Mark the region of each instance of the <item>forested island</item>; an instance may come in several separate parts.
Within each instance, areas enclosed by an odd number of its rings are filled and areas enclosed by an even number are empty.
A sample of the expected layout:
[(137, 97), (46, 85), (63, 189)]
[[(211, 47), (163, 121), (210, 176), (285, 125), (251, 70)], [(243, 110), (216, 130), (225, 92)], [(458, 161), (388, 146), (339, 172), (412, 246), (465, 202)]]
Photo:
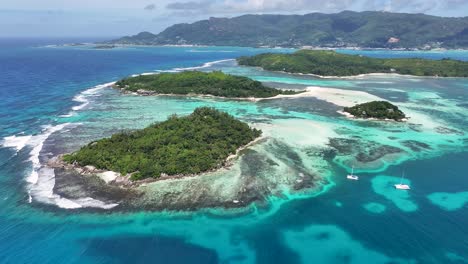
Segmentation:
[(249, 57), (241, 57), (237, 59), (240, 65), (261, 67), (266, 70), (277, 71), (282, 71), (292, 73), (312, 74), (322, 76), (350, 76), (362, 74), (377, 73), (395, 73), (407, 75), (422, 76), (457, 77), (468, 77), (468, 62), (449, 59), (436, 60), (413, 58), (398, 58), (386, 59), (366, 57), (361, 55), (351, 55), (339, 53), (329, 50), (300, 50), (291, 54), (267, 53), (257, 55)]
[(135, 92), (148, 95), (155, 94), (163, 94), (186, 95), (192, 94), (197, 95), (208, 95), (231, 98), (248, 98), (252, 97), (259, 98), (263, 98), (272, 97), (281, 94), (293, 94), (297, 93), (296, 91), (275, 89), (270, 87), (264, 86), (261, 82), (245, 77), (231, 75), (218, 71), (211, 72), (189, 71), (175, 73), (163, 73), (151, 75), (142, 75), (126, 78), (117, 82), (116, 86), (125, 91)]
[(124, 132), (112, 135), (111, 137), (92, 142), (73, 153), (62, 156), (63, 160), (68, 163), (83, 166), (91, 165), (98, 169), (118, 172), (122, 175), (131, 174), (131, 180), (138, 180), (148, 178), (157, 178), (163, 175), (184, 175), (197, 174), (222, 167), (230, 155), (235, 154), (239, 148), (248, 144), (260, 136), (262, 132), (237, 119), (226, 113), (209, 107), (199, 107), (191, 115), (181, 117), (173, 115), (166, 121), (154, 124), (144, 129), (128, 132)]
[(365, 103), (362, 104), (358, 104), (352, 107), (345, 107), (343, 111), (350, 114), (355, 117), (362, 118), (374, 118), (383, 120), (385, 119), (389, 119), (397, 121), (401, 121), (406, 118), (405, 114), (396, 106), (386, 101), (374, 101)]

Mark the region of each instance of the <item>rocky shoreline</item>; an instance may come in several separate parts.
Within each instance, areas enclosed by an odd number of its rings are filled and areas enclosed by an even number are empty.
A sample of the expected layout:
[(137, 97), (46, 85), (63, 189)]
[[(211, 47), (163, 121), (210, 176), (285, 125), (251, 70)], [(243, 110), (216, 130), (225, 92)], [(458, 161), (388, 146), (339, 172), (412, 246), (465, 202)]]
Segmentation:
[(367, 118), (357, 117), (347, 112), (338, 110), (340, 111), (336, 111), (337, 113), (346, 117), (347, 118), (356, 120), (369, 121), (377, 121), (394, 122), (403, 123), (408, 121), (410, 118), (411, 117), (406, 117), (402, 119), (397, 120), (385, 118), (385, 119), (372, 118)]
[[(111, 87), (120, 91), (122, 94), (126, 94), (142, 96), (161, 96), (184, 97), (194, 97), (203, 98), (216, 99), (233, 100), (244, 101), (257, 102), (262, 100), (279, 98), (277, 94), (277, 96), (263, 98), (253, 97), (228, 97), (218, 96), (203, 94), (190, 93), (188, 94), (164, 94), (158, 93), (154, 91), (139, 89), (135, 92), (136, 91), (129, 91), (124, 88), (121, 88), (114, 84)], [(305, 90), (301, 90), (303, 91), (298, 91), (297, 95), (298, 94), (305, 92), (307, 91)]]

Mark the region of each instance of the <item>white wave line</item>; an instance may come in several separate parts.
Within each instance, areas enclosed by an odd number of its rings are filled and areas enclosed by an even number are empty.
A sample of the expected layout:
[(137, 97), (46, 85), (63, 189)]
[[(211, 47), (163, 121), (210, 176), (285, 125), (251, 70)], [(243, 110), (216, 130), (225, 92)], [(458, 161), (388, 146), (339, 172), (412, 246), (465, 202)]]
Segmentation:
[(74, 106), (72, 108), (72, 112), (69, 113), (65, 115), (62, 115), (62, 117), (68, 117), (73, 115), (73, 111), (77, 111), (82, 109), (88, 105), (89, 105), (90, 101), (89, 101), (88, 97), (93, 96), (95, 96), (99, 91), (103, 89), (111, 86), (115, 84), (115, 82), (108, 82), (110, 83), (106, 83), (95, 86), (80, 93), (73, 98), (73, 101), (81, 103), (80, 105)]
[(213, 66), (213, 65), (221, 63), (230, 61), (234, 61), (236, 59), (223, 59), (225, 60), (221, 60), (204, 63), (203, 65), (199, 66), (192, 67), (180, 68), (174, 68), (173, 70), (177, 71), (194, 70), (198, 69), (207, 68)]

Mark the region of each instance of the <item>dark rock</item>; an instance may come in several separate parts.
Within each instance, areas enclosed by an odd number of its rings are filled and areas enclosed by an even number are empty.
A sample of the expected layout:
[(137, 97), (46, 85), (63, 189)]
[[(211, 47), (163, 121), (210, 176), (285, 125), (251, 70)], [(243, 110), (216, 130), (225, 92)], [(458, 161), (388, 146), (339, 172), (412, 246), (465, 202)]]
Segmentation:
[(406, 140), (402, 142), (403, 145), (410, 148), (411, 150), (415, 152), (419, 152), (423, 150), (428, 150), (433, 149), (428, 144), (421, 142), (413, 140)]

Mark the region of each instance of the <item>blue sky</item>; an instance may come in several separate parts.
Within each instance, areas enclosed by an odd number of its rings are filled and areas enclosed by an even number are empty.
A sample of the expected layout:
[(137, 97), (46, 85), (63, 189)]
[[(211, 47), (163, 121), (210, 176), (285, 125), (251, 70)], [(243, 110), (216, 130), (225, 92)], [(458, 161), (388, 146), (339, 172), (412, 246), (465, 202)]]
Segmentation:
[(158, 32), (175, 23), (193, 22), (213, 16), (218, 17), (229, 17), (249, 13), (302, 14), (312, 12), (332, 13), (347, 10), (361, 11), (366, 10), (372, 10), (397, 12), (420, 13), (442, 16), (468, 16), (468, 0), (327, 0), (182, 0), (72, 0), (2, 0), (0, 4), (0, 37), (51, 36), (117, 36), (133, 34), (144, 31)]

